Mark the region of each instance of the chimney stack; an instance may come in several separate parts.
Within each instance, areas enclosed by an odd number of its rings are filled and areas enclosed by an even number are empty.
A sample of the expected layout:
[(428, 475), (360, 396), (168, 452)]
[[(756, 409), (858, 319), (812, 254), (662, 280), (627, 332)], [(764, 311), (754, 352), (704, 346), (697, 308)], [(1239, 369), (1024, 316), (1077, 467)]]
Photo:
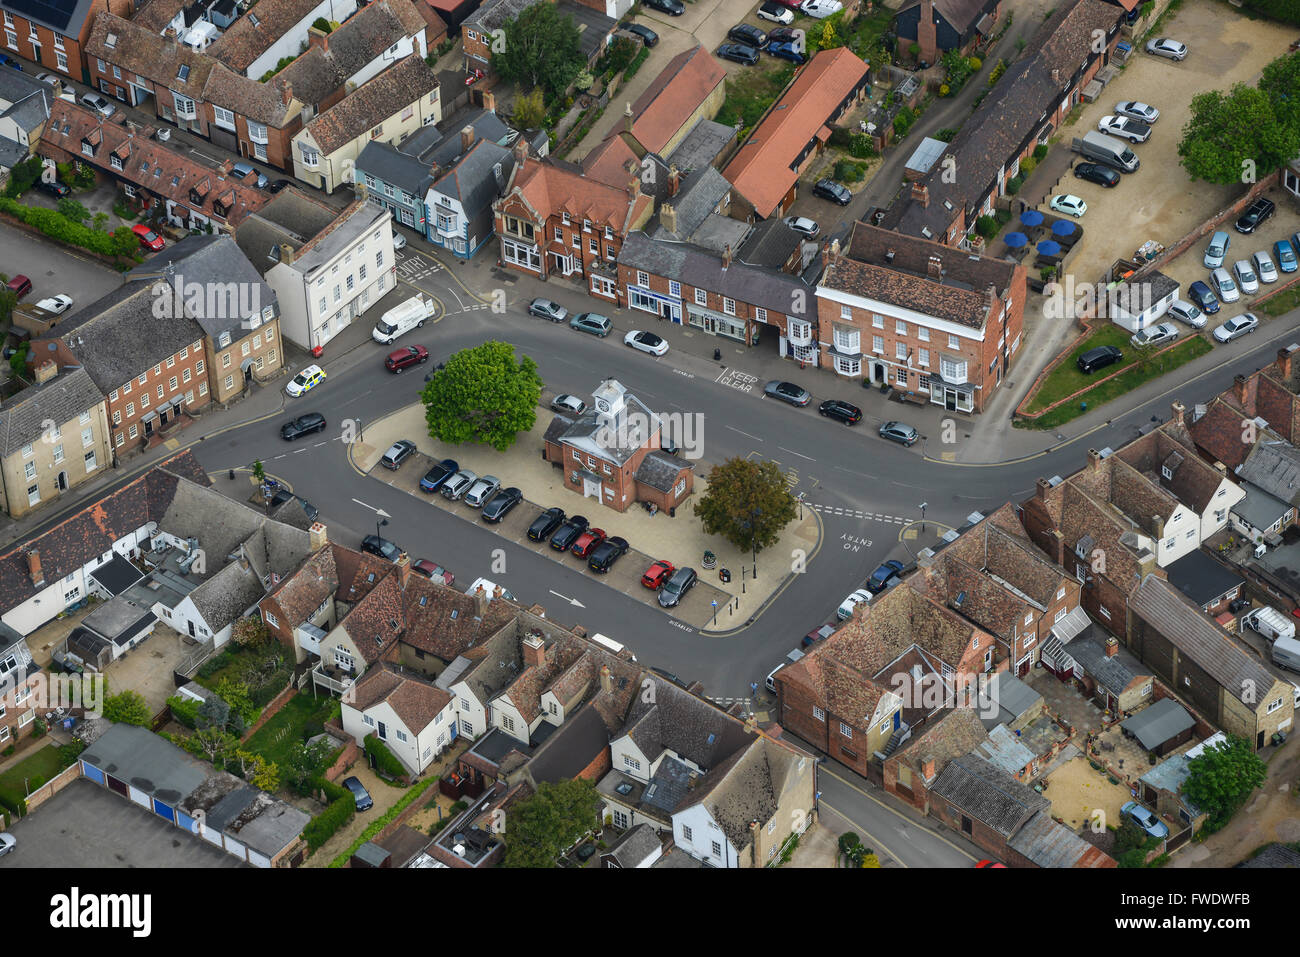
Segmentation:
[(480, 90), (482, 107), (489, 112), (495, 113), (495, 101), (494, 92), (484, 89)]
[(1055, 68), (1051, 70), (1051, 77), (1053, 82), (1055, 86), (1060, 86), (1061, 82), (1059, 69)]
[(940, 257), (932, 254), (928, 257), (927, 268), (927, 274), (929, 278), (936, 280), (940, 279), (942, 275), (942, 261)]
[(287, 81), (282, 81), (282, 104), (287, 107), (293, 101), (293, 90), (291, 82)]
[(168, 46), (175, 46), (178, 35), (178, 33), (176, 29), (172, 27), (167, 27), (164, 32), (164, 35), (168, 42)]
[(1100, 452), (1094, 448), (1087, 451), (1087, 465), (1088, 471), (1092, 472), (1097, 470), (1103, 460)]
[(1105, 653), (1107, 658), (1112, 658), (1116, 656), (1118, 652), (1119, 644), (1116, 638), (1112, 636), (1107, 638), (1105, 645)]
[(665, 203), (660, 206), (660, 222), (664, 229), (669, 233), (676, 234), (677, 230), (677, 217), (675, 207), (670, 203)]
[(834, 238), (830, 244), (830, 253), (832, 258), (838, 258), (841, 253), (841, 244), (839, 238)]
[(280, 262), (286, 265), (291, 265), (294, 260), (295, 252), (293, 246), (287, 243), (283, 243), (279, 245), (280, 255)]
[(1162, 516), (1156, 515), (1152, 517), (1154, 536), (1157, 540), (1157, 546), (1160, 539), (1163, 539), (1165, 526), (1165, 522)]
[(41, 588), (45, 583), (45, 579), (42, 568), (40, 558), (40, 554), (38, 549), (31, 549), (27, 554), (28, 564), (30, 576), (34, 587)]
[(234, 165), (234, 161), (228, 158), (221, 162), (218, 168), (218, 173), (224, 177), (229, 175)]
[(725, 244), (722, 256), (722, 269), (725, 270), (729, 267), (732, 259), (732, 252), (730, 244)]
[(1037, 479), (1035, 493), (1035, 498), (1040, 501), (1044, 501), (1052, 487), (1050, 481), (1045, 478), (1041, 477)]
[(1277, 363), (1280, 375), (1284, 382), (1290, 383), (1292, 374), (1292, 356), (1291, 347), (1278, 349), (1277, 359)]
[(311, 26), (308, 30), (308, 34), (307, 38), (309, 47), (317, 47), (325, 51), (328, 49), (328, 37), (326, 33), (315, 26)]
[(991, 282), (987, 288), (988, 306), (990, 317), (997, 310), (998, 306), (997, 286)]
[(746, 719), (744, 723), (746, 732), (753, 734), (757, 732), (757, 721), (756, 716), (751, 713)]
[(1185, 405), (1178, 401), (1174, 401), (1171, 406), (1172, 412), (1171, 421), (1180, 426), (1184, 424), (1186, 409)]
[(484, 617), (486, 613), (490, 599), (486, 589), (480, 584), (475, 590), (473, 594), (476, 608), (476, 615), (480, 618)]
[(923, 780), (927, 784), (931, 783), (936, 776), (936, 759), (931, 755), (927, 755), (922, 759), (921, 766), (921, 772)]
[(327, 526), (318, 521), (312, 524), (309, 529), (309, 547), (312, 553), (316, 552), (327, 545), (328, 541), (327, 534)]
[(513, 154), (516, 165), (525, 163), (528, 153), (528, 144), (521, 132), (513, 147)]
[(35, 368), (34, 372), (35, 382), (36, 385), (41, 385), (53, 379), (57, 374), (58, 368), (56, 364), (53, 360), (48, 359)]
[(461, 144), (461, 154), (468, 153), (474, 144), (476, 135), (473, 126), (467, 125), (460, 130)]
[(929, 192), (927, 186), (919, 182), (913, 184), (912, 193), (912, 199), (920, 204), (924, 208), (928, 208), (929, 200)]
[(395, 562), (398, 572), (400, 588), (405, 592), (411, 573), (411, 561), (408, 554), (402, 553)]
[(541, 668), (545, 662), (545, 644), (540, 634), (531, 634), (524, 640), (522, 652), (525, 668)]
[(680, 172), (677, 166), (674, 164), (670, 166), (668, 176), (668, 196), (673, 197), (678, 193), (680, 186)]
[(1246, 401), (1248, 383), (1248, 379), (1243, 375), (1239, 374), (1234, 377), (1232, 389), (1237, 402), (1244, 408)]
[(632, 108), (632, 103), (628, 100), (625, 104), (624, 119), (624, 130), (630, 134), (633, 128), (635, 117)]
[(612, 678), (610, 670), (607, 664), (603, 664), (600, 671), (600, 686), (603, 693), (608, 694), (612, 693)]

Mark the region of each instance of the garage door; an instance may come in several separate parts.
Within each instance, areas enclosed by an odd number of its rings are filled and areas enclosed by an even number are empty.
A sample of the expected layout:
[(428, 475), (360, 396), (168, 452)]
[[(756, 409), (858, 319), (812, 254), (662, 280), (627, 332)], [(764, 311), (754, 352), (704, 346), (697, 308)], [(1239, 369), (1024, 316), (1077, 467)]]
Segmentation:
[(134, 786), (129, 786), (129, 796), (131, 801), (147, 809), (151, 809), (152, 803), (149, 795)]
[(248, 861), (256, 867), (269, 869), (271, 865), (270, 859), (254, 851), (250, 848), (248, 852)]
[(247, 854), (246, 847), (240, 842), (226, 835), (224, 841), (224, 846), (227, 852), (242, 860), (247, 860)]
[(155, 814), (165, 819), (170, 823), (175, 823), (176, 817), (174, 810), (169, 806), (163, 802), (157, 799), (153, 799), (152, 807)]
[(105, 776), (103, 771), (91, 765), (84, 761), (81, 762), (83, 776), (92, 780), (101, 785), (105, 784)]
[(108, 774), (105, 774), (107, 787), (114, 792), (123, 796), (128, 796), (129, 792), (129, 787), (127, 783)]
[(197, 822), (182, 811), (176, 810), (176, 823), (183, 829), (192, 834), (199, 834), (199, 827)]
[(201, 835), (206, 841), (219, 847), (223, 847), (223, 837), (219, 830), (205, 824), (201, 826)]

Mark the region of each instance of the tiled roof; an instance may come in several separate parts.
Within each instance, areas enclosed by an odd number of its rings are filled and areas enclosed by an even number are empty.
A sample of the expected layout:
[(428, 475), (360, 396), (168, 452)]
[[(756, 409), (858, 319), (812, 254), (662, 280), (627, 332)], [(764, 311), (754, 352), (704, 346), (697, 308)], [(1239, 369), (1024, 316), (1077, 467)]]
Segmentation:
[[(173, 91), (201, 101), (205, 83), (215, 64), (209, 55), (138, 24), (107, 13), (101, 13), (96, 18), (85, 48), (88, 57), (101, 59), (131, 73), (151, 79)], [(186, 79), (179, 78), (183, 70)]]
[(726, 78), (726, 72), (719, 61), (705, 48), (697, 44), (694, 48), (683, 51), (668, 62), (646, 90), (632, 105), (633, 121), (632, 134), (645, 150), (654, 153), (661, 153), (681, 128), (683, 122), (695, 113)]
[(719, 765), (746, 745), (753, 737), (740, 721), (710, 703), (655, 675), (645, 677), (654, 687), (654, 695), (636, 695), (630, 713), (618, 737), (627, 734), (652, 763), (668, 750), (706, 771)]
[(824, 643), (798, 661), (788, 665), (779, 671), (775, 680), (798, 687), (811, 696), (823, 710), (850, 725), (862, 729), (868, 727), (882, 698), (889, 690), (884, 683), (873, 680), (873, 676), (857, 670), (840, 660), (836, 650)]
[[(1173, 421), (1127, 444), (1116, 453), (1118, 457), (1173, 494), (1178, 500), (1199, 514), (1204, 514), (1214, 499), (1225, 477), (1216, 469), (1197, 455), (1192, 437), (1185, 428)], [(1172, 478), (1165, 478), (1164, 471), (1167, 467), (1172, 473)]]
[(975, 755), (967, 755), (951, 761), (937, 777), (930, 790), (946, 800), (951, 806), (980, 821), (1004, 837), (1012, 836), (1037, 812), (1050, 811), (1051, 802), (986, 760)]
[(335, 105), (310, 121), (304, 128), (325, 155), (331, 154), (411, 104), (416, 103), (439, 87), (437, 75), (419, 56), (411, 55), (363, 84)]
[[(1244, 463), (1254, 446), (1242, 440), (1252, 419), (1228, 402), (1230, 392), (1223, 396), (1215, 398), (1210, 404), (1204, 415), (1190, 426), (1189, 430), (1195, 441), (1196, 446), (1231, 470), (1235, 470)], [(1256, 429), (1260, 437), (1264, 437), (1265, 430)]]
[[(571, 218), (613, 228), (619, 234), (626, 232), (634, 220), (653, 201), (638, 189), (634, 197), (627, 186), (619, 188), (562, 167), (550, 160), (529, 157), (516, 166), (514, 183), (510, 193), (518, 195), (542, 218), (567, 212)], [(629, 173), (626, 178), (629, 185), (635, 174)]]
[(1290, 443), (1268, 437), (1261, 437), (1247, 458), (1237, 469), (1238, 476), (1282, 501), (1294, 505), (1300, 505), (1300, 450)]
[(654, 828), (647, 824), (641, 823), (627, 831), (616, 841), (610, 847), (606, 854), (618, 861), (621, 867), (636, 868), (656, 852), (661, 850), (662, 846)]
[(452, 700), (450, 695), (430, 683), (386, 663), (368, 671), (354, 684), (355, 700), (350, 706), (364, 713), (383, 701), (390, 705), (408, 729), (418, 736)]
[[(1024, 282), (1023, 272), (1013, 264), (968, 253), (924, 239), (911, 237), (860, 222), (854, 224), (847, 248), (837, 257), (833, 256), (818, 287), (904, 307), (976, 329), (984, 328), (1000, 299), (1011, 294), (1015, 281)], [(936, 279), (927, 274), (933, 257), (938, 257), (941, 275)]]
[[(971, 27), (987, 12), (992, 12), (998, 5), (998, 0), (934, 0), (933, 8), (955, 29), (963, 35)], [(906, 4), (900, 9), (900, 13), (920, 4), (921, 0), (914, 0)]]
[(296, 572), (282, 579), (269, 595), (278, 605), (284, 617), (284, 627), (293, 628), (305, 622), (309, 616), (328, 599), (335, 595), (339, 587), (338, 574), (334, 556), (338, 546), (331, 543), (310, 557)]
[(896, 755), (896, 759), (908, 766), (924, 785), (923, 764), (928, 760), (933, 760), (936, 774), (944, 769), (950, 761), (970, 753), (987, 740), (988, 734), (976, 711), (970, 707), (960, 707), (948, 711), (933, 723), (922, 726), (920, 736), (911, 738)]
[(679, 805), (678, 810), (702, 804), (736, 849), (743, 850), (752, 842), (751, 823), (756, 822), (763, 828), (779, 811), (782, 798), (799, 762), (807, 759), (788, 747), (776, 743), (765, 735), (760, 735), (726, 761), (706, 775), (695, 790), (688, 792)]
[(224, 32), (208, 49), (207, 54), (240, 73), (245, 71), (276, 42), (312, 13), (319, 4), (319, 0), (260, 0)]
[(1067, 649), (1069, 656), (1079, 663), (1087, 674), (1093, 678), (1103, 687), (1117, 696), (1124, 691), (1137, 679), (1151, 676), (1151, 671), (1121, 644), (1114, 655), (1107, 655), (1104, 638), (1093, 627), (1087, 632), (1071, 641)]
[(867, 75), (867, 65), (847, 48), (820, 51), (797, 74), (795, 80), (752, 132), (725, 168), (724, 175), (764, 218), (771, 215), (798, 179), (794, 166), (809, 142), (815, 138), (834, 110)]
[(62, 426), (103, 402), (104, 396), (84, 369), (70, 367), (42, 385), (31, 385), (0, 405), (0, 458), (8, 457), (12, 453), (33, 442), (48, 430), (48, 421)]

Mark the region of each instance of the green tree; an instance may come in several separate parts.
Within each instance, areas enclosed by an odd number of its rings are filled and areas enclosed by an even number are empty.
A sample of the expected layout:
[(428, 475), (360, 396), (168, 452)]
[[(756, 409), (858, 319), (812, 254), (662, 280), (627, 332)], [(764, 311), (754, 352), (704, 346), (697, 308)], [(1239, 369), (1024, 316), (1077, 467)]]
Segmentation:
[(91, 216), (89, 210), (77, 200), (69, 198), (63, 198), (58, 201), (57, 208), (60, 213), (72, 221), (79, 223), (85, 223)]
[(312, 783), (320, 772), (328, 754), (328, 747), (323, 739), (310, 744), (303, 742), (296, 745), (291, 752), (281, 775), (284, 782), (298, 793), (305, 794), (310, 792)]
[(1187, 766), (1188, 776), (1182, 788), (1183, 795), (1194, 805), (1209, 815), (1208, 824), (1213, 830), (1222, 827), (1245, 802), (1253, 790), (1264, 785), (1268, 768), (1244, 738), (1233, 735), (1223, 744), (1205, 749), (1201, 755), (1189, 761)]
[(229, 705), (219, 697), (213, 696), (200, 704), (197, 709), (196, 716), (196, 729), (205, 730), (212, 728), (225, 729), (229, 721), (231, 710)]
[(106, 698), (103, 703), (102, 712), (104, 718), (115, 723), (123, 723), (146, 727), (151, 724), (152, 716), (147, 703), (141, 694), (133, 690), (126, 690)]
[(264, 791), (273, 792), (278, 791), (280, 784), (280, 776), (278, 767), (275, 763), (267, 761), (259, 756), (258, 761), (251, 774), (247, 779), (254, 786)]
[(255, 719), (258, 709), (251, 701), (248, 685), (244, 682), (235, 680), (227, 677), (222, 679), (217, 685), (216, 692), (229, 706), (231, 713), (239, 715), (246, 723)]
[(1279, 120), (1270, 95), (1261, 90), (1238, 83), (1226, 93), (1215, 90), (1198, 94), (1191, 102), (1191, 117), (1185, 126), (1178, 150), (1183, 165), (1193, 178), (1226, 185), (1245, 182), (1244, 175), (1250, 170), (1257, 180), (1276, 170), (1300, 152), (1300, 130)]
[(535, 87), (532, 92), (517, 98), (514, 104), (513, 122), (518, 129), (527, 130), (540, 128), (547, 114), (543, 90), (539, 87)]
[(1278, 121), (1293, 129), (1300, 129), (1300, 95), (1296, 95), (1300, 89), (1300, 51), (1272, 60), (1264, 69), (1257, 87), (1269, 98)]
[(252, 475), (255, 480), (260, 483), (265, 479), (265, 470), (262, 461), (259, 459), (252, 464)]
[(586, 64), (580, 49), (580, 30), (571, 15), (560, 13), (556, 5), (547, 3), (529, 7), (503, 25), (503, 50), (493, 50), (493, 67), (504, 80), (529, 89), (540, 86), (552, 97), (561, 96)]
[(238, 743), (237, 739), (223, 728), (217, 727), (210, 727), (195, 732), (191, 739), (198, 752), (214, 763), (235, 751)]
[(507, 813), (505, 866), (515, 868), (554, 868), (559, 855), (598, 825), (598, 815), (601, 799), (590, 781), (573, 779), (542, 783), (532, 797), (513, 806)]
[(430, 436), (453, 445), (472, 442), (488, 445), (503, 453), (516, 441), (518, 434), (533, 427), (543, 384), (534, 361), (528, 355), (516, 362), (514, 348), (508, 343), (490, 341), (457, 353), (448, 360), (444, 369), (436, 373), (426, 385), (422, 394)]
[(697, 503), (695, 509), (707, 534), (718, 534), (739, 549), (760, 551), (776, 542), (782, 530), (796, 516), (798, 505), (776, 463), (771, 461), (758, 462), (740, 458), (733, 458), (711, 469), (707, 479), (708, 491)]
[[(14, 375), (25, 378), (27, 374), (27, 362), (31, 343), (23, 342), (9, 359), (9, 364)], [(16, 303), (16, 296), (10, 291), (6, 289), (8, 296), (13, 298), (13, 302), (8, 308), (11, 317), (13, 308)]]
[(1274, 20), (1291, 24), (1300, 24), (1300, 0), (1245, 0), (1245, 8)]

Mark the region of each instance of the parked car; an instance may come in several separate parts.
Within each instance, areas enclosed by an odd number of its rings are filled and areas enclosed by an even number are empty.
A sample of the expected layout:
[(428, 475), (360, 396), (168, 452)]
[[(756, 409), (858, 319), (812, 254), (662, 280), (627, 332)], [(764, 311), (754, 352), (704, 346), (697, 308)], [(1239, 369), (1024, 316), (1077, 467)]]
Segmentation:
[(1087, 203), (1081, 198), (1071, 194), (1053, 196), (1049, 204), (1049, 208), (1054, 211), (1061, 212), (1079, 219), (1087, 213)]
[(789, 43), (794, 45), (796, 49), (804, 42), (805, 35), (804, 31), (785, 26), (777, 26), (768, 30), (768, 40), (769, 46), (774, 43)]
[(1298, 269), (1297, 251), (1285, 238), (1275, 242), (1273, 246), (1273, 252), (1281, 272), (1286, 273), (1294, 272)]
[(528, 539), (535, 542), (539, 542), (547, 538), (565, 521), (566, 515), (563, 509), (555, 507), (547, 510), (540, 514), (529, 527), (527, 534)]
[(394, 351), (385, 358), (385, 366), (391, 372), (399, 374), (406, 368), (411, 366), (425, 363), (429, 357), (427, 349), (420, 345), (410, 345)]
[(1237, 301), (1240, 297), (1240, 292), (1236, 284), (1227, 270), (1223, 268), (1218, 268), (1211, 271), (1210, 276), (1210, 283), (1216, 294), (1222, 302), (1229, 303)]
[(660, 606), (666, 608), (676, 607), (698, 580), (697, 574), (692, 567), (683, 567), (676, 570), (669, 578), (658, 592), (657, 601)]
[(1094, 348), (1087, 351), (1078, 357), (1077, 366), (1082, 373), (1088, 374), (1122, 360), (1124, 353), (1117, 347), (1108, 345)]
[(400, 250), (405, 248), (407, 244), (407, 240), (406, 235), (394, 229), (392, 234), (393, 240), (393, 246), (394, 250)]
[(394, 543), (377, 535), (366, 535), (361, 545), (361, 550), (390, 561), (396, 561), (402, 553), (401, 548)]
[(325, 417), (319, 413), (306, 413), (284, 424), (281, 429), (281, 435), (283, 439), (292, 441), (314, 433), (322, 432), (326, 427)]
[(312, 389), (322, 382), (327, 376), (326, 372), (319, 365), (313, 364), (301, 370), (285, 387), (285, 392), (291, 397), (299, 397)]
[(669, 350), (669, 344), (661, 337), (651, 332), (634, 330), (626, 335), (624, 340), (626, 345), (639, 351), (645, 352), (655, 356), (664, 356)]
[(580, 416), (587, 408), (586, 403), (575, 396), (568, 394), (562, 394), (556, 396), (551, 405), (552, 410), (576, 416)]
[(471, 488), (478, 478), (477, 474), (471, 470), (461, 469), (443, 484), (440, 491), (443, 496), (452, 501), (457, 501)]
[(1208, 269), (1215, 269), (1221, 267), (1224, 261), (1230, 244), (1230, 235), (1224, 231), (1216, 231), (1211, 238), (1203, 258), (1203, 264)]
[(455, 460), (445, 459), (430, 468), (422, 478), (419, 483), (422, 491), (432, 493), (438, 491), (442, 485), (459, 471), (459, 465)]
[(765, 0), (758, 8), (756, 12), (759, 18), (780, 24), (787, 25), (792, 23), (794, 19), (794, 14), (789, 8), (772, 0)]
[(1232, 273), (1242, 293), (1250, 295), (1258, 292), (1259, 282), (1254, 270), (1249, 261), (1245, 260), (1239, 260), (1234, 263)]
[(80, 103), (89, 109), (106, 118), (113, 115), (116, 111), (116, 106), (97, 93), (90, 92), (80, 96)]
[(1216, 314), (1220, 308), (1220, 304), (1217, 297), (1205, 282), (1198, 280), (1191, 284), (1188, 289), (1188, 295), (1192, 302), (1207, 314)]
[(643, 0), (643, 5), (649, 8), (674, 16), (680, 16), (685, 12), (685, 8), (681, 0)]
[(635, 23), (631, 23), (624, 26), (627, 31), (635, 35), (641, 39), (645, 47), (652, 48), (659, 42), (659, 37), (657, 33), (648, 27)]
[(847, 425), (853, 425), (862, 420), (863, 413), (858, 407), (840, 400), (828, 400), (821, 403), (818, 410), (821, 415), (835, 419)]
[(411, 563), (412, 570), (431, 580), (436, 581), (448, 586), (454, 585), (454, 575), (439, 565), (427, 559), (421, 559)]
[(904, 565), (897, 560), (887, 560), (878, 566), (865, 583), (865, 589), (873, 595), (881, 592), (888, 588), (894, 578), (898, 578), (904, 570)]
[(754, 47), (742, 44), (732, 43), (723, 43), (717, 48), (716, 55), (720, 58), (750, 66), (757, 65), (759, 58), (759, 51)]
[(1140, 101), (1123, 101), (1116, 104), (1116, 113), (1122, 116), (1131, 117), (1149, 124), (1153, 124), (1159, 119), (1160, 111), (1156, 108)]
[(574, 541), (569, 549), (571, 553), (583, 559), (588, 558), (592, 550), (605, 539), (606, 535), (604, 529), (588, 527)]
[(74, 304), (74, 300), (65, 294), (56, 294), (58, 295), (41, 300), (36, 303), (36, 307), (51, 313), (58, 315), (65, 314)]
[(269, 178), (264, 174), (258, 171), (252, 164), (245, 161), (241, 161), (234, 164), (229, 174), (236, 178), (242, 180), (248, 177), (252, 176), (257, 187), (263, 189), (269, 186)]
[(388, 448), (381, 458), (380, 464), (391, 470), (397, 470), (417, 450), (414, 442), (410, 440), (400, 439)]
[(267, 187), (267, 191), (272, 194), (275, 194), (281, 191), (288, 186), (293, 185), (293, 181), (282, 178), (274, 181)]
[(573, 515), (568, 518), (552, 535), (549, 542), (551, 548), (558, 551), (567, 551), (577, 539), (590, 525), (589, 521), (585, 516)]
[(807, 648), (820, 641), (822, 641), (834, 634), (836, 630), (836, 626), (828, 623), (814, 629), (805, 635), (801, 642), (802, 648)]
[(769, 41), (766, 51), (769, 55), (789, 61), (798, 65), (802, 65), (807, 62), (807, 55), (796, 48), (795, 42), (787, 41)]
[(1171, 304), (1166, 314), (1196, 329), (1203, 328), (1206, 324), (1207, 320), (1205, 315), (1197, 306), (1192, 303), (1180, 299)]
[(356, 806), (356, 811), (360, 812), (368, 810), (373, 806), (373, 800), (365, 788), (356, 776), (350, 776), (344, 780), (344, 785), (348, 790), (352, 792)]
[(845, 207), (851, 202), (853, 194), (847, 187), (830, 179), (824, 179), (816, 181), (812, 189), (812, 194), (817, 197), (829, 200)]
[(1215, 339), (1220, 342), (1226, 343), (1257, 330), (1259, 323), (1258, 317), (1251, 313), (1244, 313), (1230, 319), (1215, 329), (1213, 334)]
[(1259, 251), (1252, 255), (1252, 262), (1260, 283), (1271, 284), (1278, 280), (1278, 273), (1275, 265), (1267, 252)]
[(48, 85), (53, 86), (61, 82), (61, 78), (57, 75), (46, 72), (41, 72), (35, 77), (38, 81)]
[(742, 45), (751, 47), (760, 51), (766, 43), (768, 38), (766, 33), (758, 27), (747, 23), (741, 23), (732, 27), (727, 34), (728, 39)]
[(805, 389), (793, 383), (776, 380), (764, 384), (764, 395), (800, 407), (807, 406), (811, 400), (811, 394)]
[(477, 480), (466, 493), (464, 497), (464, 503), (474, 508), (482, 508), (487, 501), (494, 495), (501, 486), (500, 478), (490, 475), (485, 475)]
[(1088, 162), (1080, 162), (1074, 168), (1074, 176), (1089, 182), (1093, 182), (1106, 188), (1113, 188), (1121, 182), (1121, 176), (1115, 170), (1101, 164)]
[(516, 487), (509, 487), (499, 491), (483, 507), (481, 513), (483, 520), (488, 523), (496, 523), (501, 521), (523, 498), (521, 490)]
[(857, 605), (863, 602), (869, 602), (873, 594), (865, 589), (857, 589), (850, 594), (841, 604), (837, 610), (837, 619), (842, 620), (846, 620), (852, 617), (854, 611)]
[(898, 421), (888, 421), (881, 425), (879, 432), (880, 437), (902, 444), (907, 447), (912, 446), (919, 438), (919, 434), (914, 427)]
[(38, 189), (57, 198), (63, 198), (71, 195), (71, 188), (57, 180), (53, 181), (38, 180), (36, 185)]
[(816, 19), (821, 19), (829, 17), (843, 10), (843, 4), (838, 0), (804, 0), (798, 8), (806, 15)]
[(657, 560), (651, 564), (641, 579), (641, 583), (645, 588), (658, 589), (669, 579), (676, 569), (671, 562), (664, 560)]
[(571, 328), (604, 338), (612, 331), (612, 321), (603, 315), (592, 313), (581, 313), (570, 320)]
[(809, 238), (814, 238), (819, 234), (820, 228), (817, 222), (807, 217), (803, 217), (791, 216), (786, 218), (785, 222), (787, 226), (796, 231)]
[(1187, 56), (1188, 49), (1184, 43), (1168, 38), (1157, 38), (1149, 41), (1146, 45), (1146, 51), (1151, 54), (1179, 61), (1183, 60)]
[(1273, 201), (1264, 197), (1255, 200), (1241, 215), (1234, 225), (1235, 230), (1246, 235), (1252, 233), (1275, 212), (1275, 205)]
[(1150, 137), (1151, 128), (1147, 123), (1131, 117), (1114, 115), (1105, 115), (1098, 121), (1098, 130), (1102, 133), (1137, 143), (1145, 142)]
[(0, 857), (14, 852), (17, 843), (16, 839), (11, 833), (5, 832), (0, 832)]
[(18, 299), (22, 299), (32, 291), (33, 286), (30, 278), (22, 274), (16, 274), (6, 282), (6, 288), (13, 293)]
[(620, 537), (615, 536), (607, 538), (594, 548), (588, 560), (588, 567), (595, 572), (602, 573), (608, 572), (618, 558), (627, 552), (630, 546), (626, 540)]
[(1129, 339), (1135, 347), (1146, 347), (1164, 344), (1175, 340), (1178, 336), (1178, 328), (1171, 323), (1162, 322), (1153, 326), (1140, 330)]
[(132, 231), (136, 236), (141, 246), (152, 251), (158, 251), (163, 249), (165, 245), (164, 239), (147, 226), (138, 222), (132, 226)]
[(564, 322), (568, 317), (568, 309), (550, 300), (542, 298), (534, 298), (529, 305), (528, 311), (530, 315), (554, 322)]
[(1122, 815), (1129, 818), (1135, 823), (1149, 836), (1159, 839), (1163, 839), (1169, 836), (1169, 829), (1154, 813), (1136, 802), (1132, 801), (1124, 803), (1121, 810)]

